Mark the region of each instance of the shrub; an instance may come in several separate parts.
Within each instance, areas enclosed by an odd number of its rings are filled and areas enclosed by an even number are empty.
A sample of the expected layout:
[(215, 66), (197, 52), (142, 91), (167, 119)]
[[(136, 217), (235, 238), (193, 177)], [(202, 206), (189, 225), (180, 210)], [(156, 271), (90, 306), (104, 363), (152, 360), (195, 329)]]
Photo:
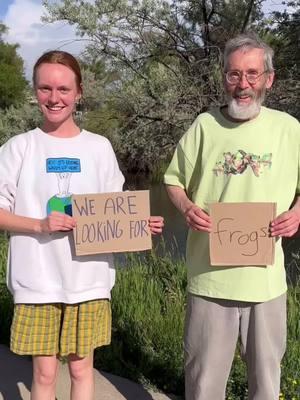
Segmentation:
[(0, 343), (4, 344), (9, 345), (10, 335), (10, 328), (12, 320), (13, 310), (13, 301), (12, 297), (5, 284), (1, 283), (0, 284)]
[(96, 366), (144, 383), (148, 382), (168, 392), (179, 393), (183, 391), (183, 356), (182, 345), (186, 279), (183, 263), (174, 261), (169, 257), (159, 258), (151, 252), (142, 258), (131, 255), (127, 256), (127, 266), (118, 270), (117, 281), (112, 294), (113, 325), (111, 346), (97, 351), (95, 357)]
[[(128, 255), (126, 262), (126, 268), (118, 268), (117, 281), (112, 296), (113, 323), (112, 338), (112, 344), (108, 347), (96, 351), (95, 361), (96, 367), (144, 383), (149, 383), (162, 390), (176, 394), (183, 395), (184, 390), (183, 357), (183, 350), (182, 346), (186, 283), (186, 273), (184, 264), (181, 260), (173, 261), (169, 255), (158, 258), (152, 252), (141, 258), (137, 255)], [(287, 350), (282, 365), (281, 399), (290, 400), (300, 398), (300, 348), (299, 333), (300, 309), (299, 305), (300, 295), (300, 285), (289, 286), (288, 299), (288, 337)], [(237, 349), (227, 387), (226, 396), (227, 400), (247, 400), (247, 385), (246, 368)]]
[[(184, 263), (180, 260), (174, 260), (167, 254), (158, 258), (152, 251), (145, 255), (133, 254), (126, 255), (125, 267), (118, 267), (117, 280), (112, 295), (113, 326), (112, 331), (112, 345), (96, 350), (95, 355), (95, 367), (146, 384), (153, 385), (164, 391), (182, 395), (184, 391), (183, 356), (183, 348), (182, 344), (183, 334), (184, 313), (186, 300), (186, 273)], [(299, 305), (300, 297), (300, 283), (289, 286), (288, 297), (288, 336), (287, 349), (282, 365), (282, 372), (280, 400), (295, 400), (300, 398), (300, 309)], [(7, 242), (4, 236), (0, 236), (0, 343), (8, 344), (13, 307), (12, 298), (4, 282), (7, 248)], [(247, 389), (246, 368), (237, 351), (228, 382), (226, 400), (247, 400)]]

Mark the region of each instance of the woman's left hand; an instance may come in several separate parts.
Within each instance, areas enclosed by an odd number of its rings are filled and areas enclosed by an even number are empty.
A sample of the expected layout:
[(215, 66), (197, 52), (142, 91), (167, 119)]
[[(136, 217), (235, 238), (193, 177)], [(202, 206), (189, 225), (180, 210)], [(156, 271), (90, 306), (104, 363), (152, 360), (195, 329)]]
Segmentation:
[(150, 216), (149, 221), (148, 219), (148, 224), (152, 235), (161, 234), (164, 226), (164, 218), (160, 216)]

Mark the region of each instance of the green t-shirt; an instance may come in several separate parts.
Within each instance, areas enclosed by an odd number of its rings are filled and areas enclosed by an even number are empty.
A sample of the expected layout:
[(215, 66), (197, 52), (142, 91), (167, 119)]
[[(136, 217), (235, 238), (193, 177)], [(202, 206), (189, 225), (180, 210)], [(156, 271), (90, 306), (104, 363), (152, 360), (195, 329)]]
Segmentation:
[[(200, 115), (181, 139), (165, 175), (164, 182), (169, 185), (174, 185), (185, 189), (190, 199), (196, 204), (208, 212), (208, 204), (214, 202), (277, 202), (277, 215), (289, 209), (296, 194), (300, 193), (299, 161), (300, 151), (300, 126), (297, 120), (285, 113), (262, 107), (259, 115), (253, 120), (241, 123), (229, 122), (218, 108)], [(189, 230), (187, 243), (188, 291), (194, 294), (217, 298), (256, 302), (268, 301), (286, 292), (286, 282), (283, 253), (280, 239), (275, 244), (275, 263), (271, 266), (250, 266), (218, 267), (210, 265), (209, 252), (209, 235), (204, 232), (197, 232)], [(250, 158), (252, 162), (246, 162)]]

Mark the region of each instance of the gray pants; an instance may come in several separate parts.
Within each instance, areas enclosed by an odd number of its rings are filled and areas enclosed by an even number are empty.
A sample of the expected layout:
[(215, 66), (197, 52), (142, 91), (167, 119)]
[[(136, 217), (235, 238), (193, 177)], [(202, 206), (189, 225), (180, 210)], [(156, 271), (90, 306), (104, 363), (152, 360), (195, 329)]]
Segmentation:
[(184, 348), (185, 352), (185, 374), (186, 400), (225, 400), (226, 385), (230, 371), (239, 335), (240, 335), (242, 356), (246, 362), (248, 377), (249, 400), (278, 400), (280, 389), (280, 363), (286, 348), (286, 294), (264, 303), (253, 303), (214, 299), (189, 294), (188, 299), (185, 326)]

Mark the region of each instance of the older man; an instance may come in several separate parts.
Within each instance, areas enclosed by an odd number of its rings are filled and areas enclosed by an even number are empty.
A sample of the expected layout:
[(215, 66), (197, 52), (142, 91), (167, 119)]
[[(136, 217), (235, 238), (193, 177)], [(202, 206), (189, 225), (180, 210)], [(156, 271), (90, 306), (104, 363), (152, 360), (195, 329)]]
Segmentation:
[[(186, 400), (221, 400), (225, 398), (225, 390), (239, 335), (241, 339), (241, 351), (247, 365), (249, 389), (249, 400), (275, 400), (279, 398), (280, 380), (280, 363), (285, 350), (286, 336), (286, 283), (283, 254), (280, 241), (276, 242), (275, 263), (271, 266), (212, 267), (209, 258), (209, 233), (211, 229), (211, 219), (208, 213), (208, 205), (212, 202), (277, 202), (278, 217), (270, 224), (271, 235), (276, 237), (291, 236), (297, 231), (300, 219), (300, 202), (297, 197), (300, 192), (299, 162), (300, 129), (298, 121), (287, 114), (263, 107), (262, 103), (267, 89), (271, 88), (274, 77), (272, 49), (253, 34), (238, 36), (227, 43), (224, 56), (224, 83), (227, 99), (227, 105), (199, 115), (179, 143), (165, 176), (168, 194), (175, 205), (183, 214), (190, 229), (187, 244), (188, 296), (184, 338), (186, 389)], [(265, 160), (254, 165), (242, 163), (243, 157)]]

